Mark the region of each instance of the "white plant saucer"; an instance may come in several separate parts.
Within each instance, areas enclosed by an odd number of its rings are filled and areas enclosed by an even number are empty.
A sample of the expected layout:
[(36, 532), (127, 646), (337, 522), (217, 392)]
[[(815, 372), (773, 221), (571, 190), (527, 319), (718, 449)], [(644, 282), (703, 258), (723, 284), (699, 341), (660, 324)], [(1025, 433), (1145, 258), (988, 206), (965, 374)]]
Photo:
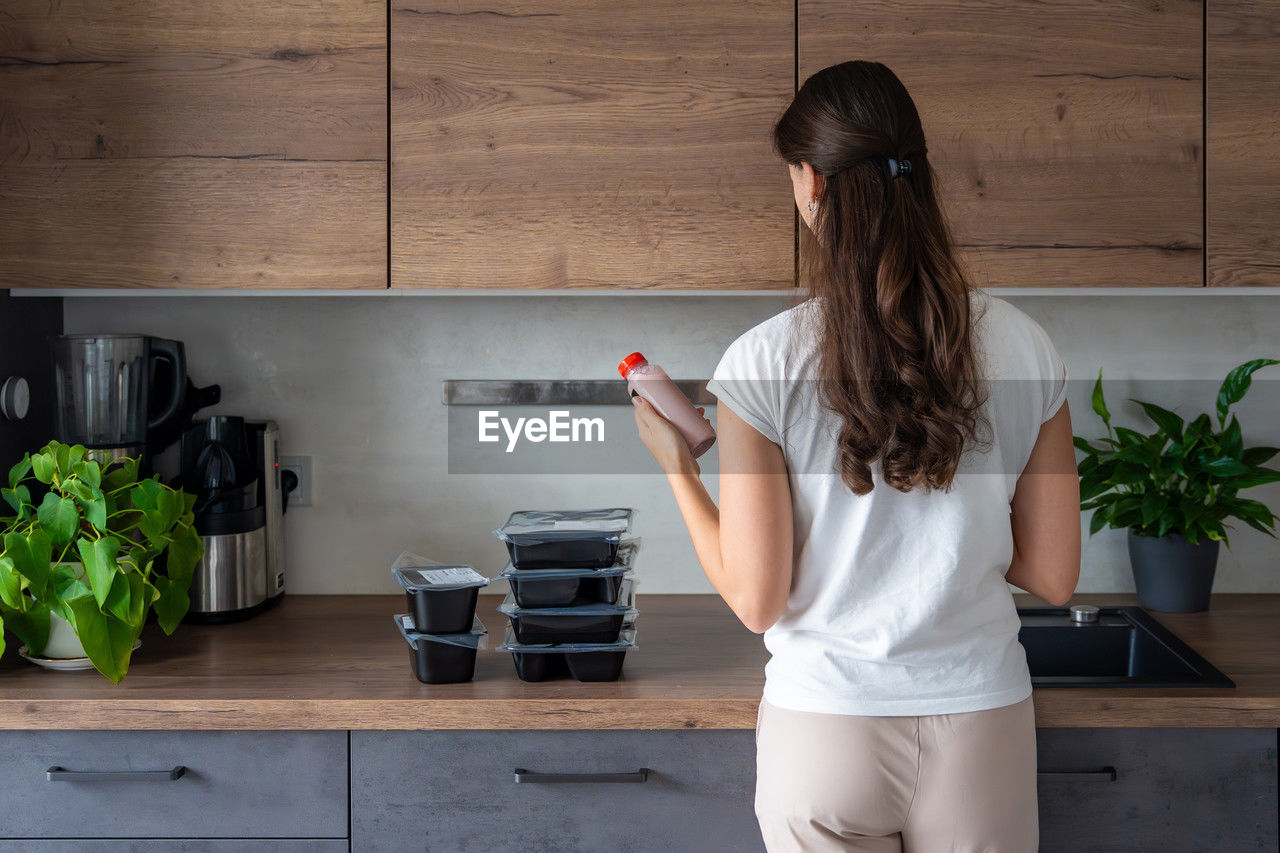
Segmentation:
[[(49, 670), (56, 671), (77, 671), (93, 669), (94, 665), (88, 657), (68, 658), (48, 658), (29, 654), (27, 645), (22, 645), (18, 650), (19, 656), (32, 663)], [(132, 648), (135, 650), (140, 647), (142, 641), (136, 640)]]

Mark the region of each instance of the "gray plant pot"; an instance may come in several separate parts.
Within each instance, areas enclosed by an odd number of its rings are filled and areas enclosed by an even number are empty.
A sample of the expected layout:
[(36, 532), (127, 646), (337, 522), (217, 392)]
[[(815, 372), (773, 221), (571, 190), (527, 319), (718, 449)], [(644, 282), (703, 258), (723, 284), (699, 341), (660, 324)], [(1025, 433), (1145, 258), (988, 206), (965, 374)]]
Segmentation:
[(1146, 609), (1165, 612), (1195, 612), (1208, 610), (1219, 551), (1219, 541), (1207, 540), (1193, 545), (1180, 535), (1172, 534), (1159, 538), (1137, 535), (1131, 528), (1128, 532), (1128, 547), (1139, 603)]

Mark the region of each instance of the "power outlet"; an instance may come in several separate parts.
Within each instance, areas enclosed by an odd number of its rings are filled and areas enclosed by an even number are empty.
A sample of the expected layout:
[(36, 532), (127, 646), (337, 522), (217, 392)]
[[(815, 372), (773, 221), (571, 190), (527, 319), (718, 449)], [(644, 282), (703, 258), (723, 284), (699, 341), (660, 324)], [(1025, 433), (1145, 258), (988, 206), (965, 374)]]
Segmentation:
[(288, 494), (288, 506), (312, 506), (312, 456), (281, 456), (278, 461), (278, 465), (281, 471), (292, 471), (298, 478), (298, 487)]

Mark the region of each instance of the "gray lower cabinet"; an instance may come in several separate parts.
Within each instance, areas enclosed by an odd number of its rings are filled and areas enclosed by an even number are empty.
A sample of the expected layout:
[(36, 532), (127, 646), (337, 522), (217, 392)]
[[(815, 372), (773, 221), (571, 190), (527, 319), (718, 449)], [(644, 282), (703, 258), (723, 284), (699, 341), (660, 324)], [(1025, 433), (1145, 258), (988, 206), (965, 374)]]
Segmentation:
[[(211, 839), (347, 839), (347, 732), (71, 731), (0, 731), (0, 839), (131, 839), (121, 847), (75, 847), (59, 840), (65, 849), (144, 850), (157, 849), (133, 839)], [(184, 849), (238, 850), (243, 848), (211, 846)], [(178, 841), (164, 842), (173, 850)], [(3, 849), (42, 849), (20, 846)], [(261, 843), (256, 849), (274, 849)]]
[[(489, 853), (509, 850), (524, 853), (569, 853), (573, 851), (763, 851), (752, 805), (755, 775), (753, 731), (527, 731), (351, 732), (352, 851), (430, 851), (434, 853)], [(589, 774), (586, 781), (568, 782), (555, 774)], [(529, 771), (528, 781), (516, 782), (515, 770)], [(643, 767), (649, 771), (643, 782), (635, 774)]]
[(85, 840), (46, 839), (34, 840), (0, 841), (0, 853), (92, 853), (204, 853), (347, 853), (350, 845), (346, 839), (296, 839), (292, 840), (242, 839), (233, 840), (219, 839)]
[[(755, 772), (753, 731), (671, 731), (145, 732), (0, 732), (0, 853), (155, 853), (172, 850), (184, 853), (336, 853), (343, 850), (467, 853), (518, 849), (521, 853), (763, 851), (752, 807)], [(1276, 729), (1072, 729), (1039, 729), (1041, 851), (1233, 851), (1280, 850)]]
[[(760, 851), (762, 847), (753, 811), (754, 745), (752, 732), (679, 731), (521, 732), (353, 732), (351, 740), (351, 818), (353, 851), (428, 851), (435, 853), (618, 851)], [(1279, 842), (1276, 729), (1099, 729), (1040, 729), (1039, 734), (1041, 851), (1187, 851), (1276, 851)], [(535, 774), (531, 782), (515, 782), (517, 768)], [(592, 774), (584, 781), (564, 782), (565, 774)], [(651, 771), (643, 783), (633, 774), (642, 767)], [(593, 780), (594, 773), (621, 781)]]
[(1276, 851), (1280, 845), (1280, 801), (1277, 796), (1277, 729), (1142, 728), (1038, 729), (1041, 851), (1158, 851), (1168, 853), (1199, 851)]

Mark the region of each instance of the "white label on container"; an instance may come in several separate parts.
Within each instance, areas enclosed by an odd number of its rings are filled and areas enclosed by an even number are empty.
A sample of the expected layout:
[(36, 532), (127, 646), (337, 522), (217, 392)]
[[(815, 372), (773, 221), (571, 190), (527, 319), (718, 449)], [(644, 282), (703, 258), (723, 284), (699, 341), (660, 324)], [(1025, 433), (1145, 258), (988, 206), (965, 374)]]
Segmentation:
[(472, 568), (452, 567), (453, 568), (429, 569), (420, 569), (414, 572), (419, 583), (431, 585), (452, 585), (472, 583), (482, 579)]
[(624, 519), (586, 519), (584, 520), (564, 520), (552, 522), (552, 530), (577, 531), (624, 531), (628, 525)]

